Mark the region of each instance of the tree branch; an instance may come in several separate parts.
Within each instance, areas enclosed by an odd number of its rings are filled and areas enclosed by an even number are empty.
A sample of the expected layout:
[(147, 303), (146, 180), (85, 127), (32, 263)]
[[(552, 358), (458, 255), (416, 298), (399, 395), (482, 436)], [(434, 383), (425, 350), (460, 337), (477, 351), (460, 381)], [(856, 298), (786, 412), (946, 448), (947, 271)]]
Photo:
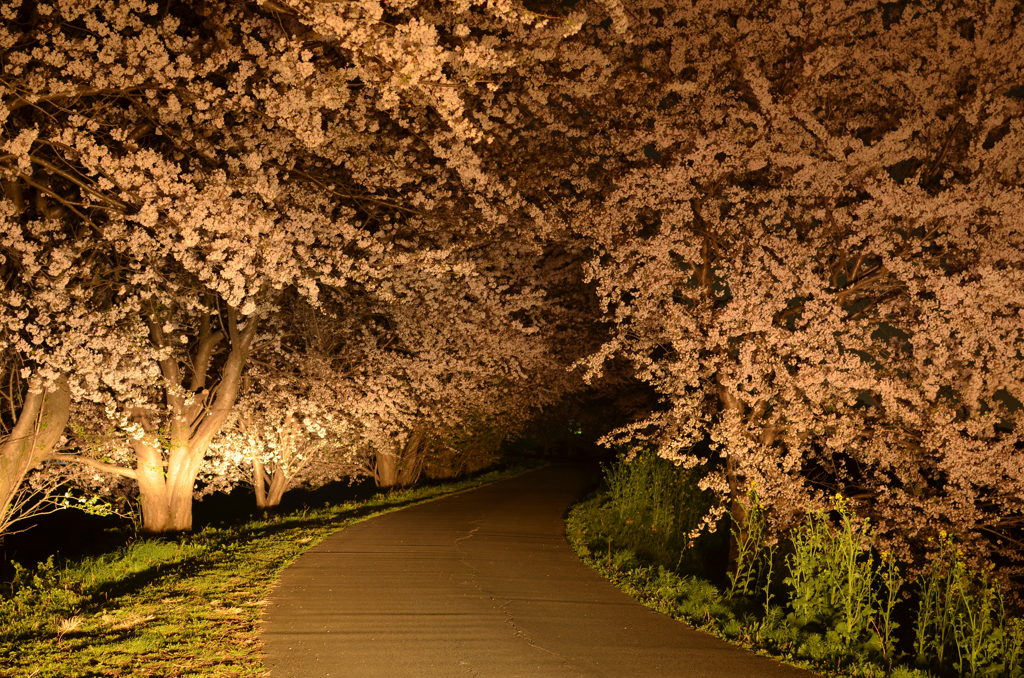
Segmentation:
[(223, 340), (225, 335), (219, 331), (212, 331), (209, 312), (203, 314), (200, 324), (200, 328), (198, 344), (193, 364), (193, 373), (190, 385), (190, 391), (197, 392), (206, 387), (209, 368), (212, 359), (212, 355), (218, 344)]
[(84, 191), (107, 204), (111, 208), (117, 209), (123, 212), (128, 209), (130, 205), (119, 199), (112, 197), (89, 185), (77, 177), (48, 161), (35, 155), (30, 155), (30, 160), (34, 163), (58, 175), (80, 187)]
[(20, 95), (4, 102), (4, 106), (10, 111), (14, 111), (25, 106), (35, 105), (51, 101), (58, 101), (64, 99), (74, 99), (95, 96), (116, 96), (123, 95), (149, 88), (154, 88), (153, 82), (125, 89), (111, 88), (94, 88), (88, 87), (66, 92), (62, 92), (35, 96), (29, 95)]
[(83, 455), (67, 453), (54, 453), (47, 456), (47, 460), (63, 461), (82, 464), (103, 472), (132, 479), (138, 479), (135, 470), (100, 461)]

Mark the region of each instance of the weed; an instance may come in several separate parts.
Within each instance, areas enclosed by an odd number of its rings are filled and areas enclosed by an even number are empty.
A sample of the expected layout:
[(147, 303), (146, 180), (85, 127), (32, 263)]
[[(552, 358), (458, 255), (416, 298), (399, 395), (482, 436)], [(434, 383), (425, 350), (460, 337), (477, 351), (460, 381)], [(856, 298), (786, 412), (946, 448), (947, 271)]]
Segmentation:
[(841, 497), (835, 497), (832, 509), (839, 515), (838, 525), (833, 525), (826, 511), (813, 512), (789, 535), (794, 550), (788, 558), (789, 574), (785, 581), (790, 588), (789, 604), (792, 610), (792, 625), (810, 633), (804, 642), (806, 652), (814, 658), (824, 660), (843, 660), (854, 656), (891, 655), (892, 639), (896, 626), (891, 614), (903, 581), (894, 562), (887, 558), (881, 567), (872, 550), (872, 537), (868, 520), (854, 517)]
[(730, 513), (731, 532), (736, 546), (736, 556), (735, 561), (728, 575), (729, 585), (726, 595), (731, 599), (754, 596), (760, 590), (764, 595), (765, 610), (770, 606), (771, 599), (770, 592), (771, 576), (776, 548), (768, 543), (768, 526), (766, 514), (755, 492), (750, 491), (747, 498), (746, 519), (742, 524)]
[(82, 618), (77, 615), (67, 618), (58, 619), (55, 624), (55, 629), (57, 641), (60, 642), (64, 636), (77, 630), (82, 626)]
[(1024, 643), (1024, 625), (1020, 619), (1010, 618), (1006, 612), (1004, 596), (994, 580), (991, 569), (979, 571), (968, 567), (961, 551), (944, 531), (937, 540), (937, 549), (918, 581), (919, 602), (915, 632), (915, 648), (917, 661), (922, 666), (940, 668), (949, 664), (962, 676), (1022, 676), (1022, 647)]
[(618, 461), (605, 469), (607, 512), (602, 518), (604, 532), (618, 547), (631, 549), (647, 561), (679, 564), (694, 531), (710, 506), (709, 494), (697, 488), (701, 473), (695, 468), (683, 468), (647, 449), (642, 449), (634, 453), (621, 455)]

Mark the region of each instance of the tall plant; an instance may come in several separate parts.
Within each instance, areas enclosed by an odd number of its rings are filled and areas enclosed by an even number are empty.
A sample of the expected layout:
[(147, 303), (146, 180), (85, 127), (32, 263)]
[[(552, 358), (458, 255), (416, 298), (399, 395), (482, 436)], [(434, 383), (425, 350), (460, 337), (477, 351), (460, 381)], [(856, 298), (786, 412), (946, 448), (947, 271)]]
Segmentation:
[(767, 613), (771, 605), (771, 591), (775, 557), (778, 550), (777, 543), (770, 542), (770, 529), (765, 510), (756, 492), (751, 489), (748, 493), (742, 521), (730, 512), (731, 534), (734, 546), (734, 558), (728, 575), (729, 585), (727, 594), (730, 599), (749, 598), (758, 593), (763, 594), (765, 612)]
[(658, 456), (653, 450), (642, 448), (623, 455), (613, 464), (606, 468), (605, 477), (608, 488), (608, 504), (614, 516), (614, 535), (619, 544), (655, 561), (679, 564), (686, 546), (692, 538), (708, 508), (709, 494), (699, 489), (700, 470), (694, 468), (684, 468)]
[(1007, 612), (1004, 593), (993, 575), (992, 568), (977, 570), (967, 564), (963, 552), (943, 530), (938, 537), (936, 550), (918, 580), (918, 607), (915, 627), (914, 646), (917, 662), (923, 666), (939, 669), (951, 665), (959, 675), (972, 677), (993, 675), (1018, 676), (1024, 671), (1024, 631), (1020, 619), (1014, 619)]
[(895, 561), (888, 554), (880, 558), (873, 552), (873, 535), (868, 520), (855, 516), (841, 497), (835, 496), (831, 513), (838, 516), (838, 521), (831, 520), (830, 511), (820, 510), (812, 513), (791, 533), (792, 553), (787, 557), (788, 575), (785, 580), (789, 589), (790, 621), (795, 627), (809, 631), (803, 647), (806, 653), (820, 659), (877, 654), (891, 660), (893, 655), (894, 633), (898, 624), (892, 616), (903, 581)]

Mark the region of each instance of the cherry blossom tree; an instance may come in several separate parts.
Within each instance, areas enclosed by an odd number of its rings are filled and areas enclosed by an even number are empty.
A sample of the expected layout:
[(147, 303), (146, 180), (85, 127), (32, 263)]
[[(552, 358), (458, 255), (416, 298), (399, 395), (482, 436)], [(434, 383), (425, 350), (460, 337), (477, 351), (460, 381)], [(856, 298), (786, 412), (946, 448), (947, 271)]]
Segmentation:
[[(261, 374), (260, 369), (252, 369), (249, 376), (260, 385), (260, 390), (242, 397), (235, 409), (232, 422), (212, 447), (213, 457), (204, 468), (202, 494), (229, 489), (243, 482), (254, 487), (256, 506), (264, 511), (277, 507), (288, 490), (301, 485), (318, 487), (334, 481), (358, 478), (362, 471), (351, 457), (346, 458), (347, 449), (337, 422), (341, 419), (330, 406), (333, 401), (329, 385), (320, 379), (312, 383)], [(303, 361), (301, 368), (304, 375), (309, 375), (310, 363)]]
[[(79, 239), (60, 242), (36, 257), (42, 265), (68, 268), (84, 260), (110, 287), (123, 323), (103, 323), (113, 344), (102, 363), (109, 373), (93, 370), (96, 361), (69, 365), (86, 385), (80, 429), (93, 432), (71, 442), (84, 453), (51, 455), (135, 480), (139, 484), (145, 528), (156, 532), (190, 527), (192, 485), (207, 449), (232, 410), (251, 343), (278, 290), (293, 286), (313, 298), (319, 284), (345, 285), (353, 251), (365, 252), (359, 230), (348, 223), (354, 211), (328, 200), (318, 185), (296, 182), (284, 191), (279, 176), (251, 151), (259, 140), (252, 137), (254, 119), (215, 139), (197, 132), (222, 128), (225, 115), (243, 116), (246, 91), (235, 91), (235, 101), (225, 101), (219, 94), (233, 91), (230, 85), (211, 87), (215, 73), (236, 69), (243, 81), (253, 66), (235, 45), (208, 48), (201, 32), (181, 30), (183, 17), (154, 13), (149, 6), (97, 2), (65, 5), (6, 6), (6, 130), (11, 130), (4, 170), (18, 188), (8, 193), (8, 215), (23, 231), (31, 228), (38, 211), (17, 211), (19, 189), (58, 206), (46, 229)], [(86, 299), (61, 299), (48, 310), (64, 313), (60, 324), (72, 324), (67, 315), (96, 313)], [(260, 146), (283, 154), (306, 143), (278, 133), (278, 143)], [(52, 345), (83, 343), (72, 333), (57, 333)], [(61, 248), (84, 251), (93, 259), (69, 258)], [(137, 351), (130, 359), (119, 350), (125, 346)], [(87, 332), (91, 328), (80, 322), (72, 329)]]
[(8, 368), (6, 375), (8, 387), (4, 394), (5, 406), (4, 415), (5, 431), (0, 443), (0, 529), (0, 536), (10, 533), (14, 525), (46, 509), (47, 492), (40, 493), (25, 484), (26, 475), (51, 454), (63, 434), (69, 415), (69, 395), (66, 381), (58, 381), (47, 388), (39, 378), (25, 386), (21, 385), (21, 376)]
[(126, 319), (126, 311), (112, 302), (111, 290), (94, 266), (99, 254), (77, 228), (68, 230), (62, 207), (38, 193), (31, 202), (19, 182), (6, 183), (4, 197), (0, 205), (0, 267), (4, 281), (0, 334), (0, 374), (3, 380), (3, 407), (0, 416), (0, 535), (9, 529), (22, 511), (44, 509), (46, 504), (34, 489), (23, 486), (26, 474), (50, 457), (61, 443), (67, 428), (72, 398), (95, 386), (79, 376), (79, 371), (99, 375), (124, 346), (108, 351), (113, 331)]
[(1024, 508), (1021, 396), (1022, 317), (1021, 124), (1024, 66), (1018, 4), (1000, 2), (825, 5), (649, 2), (630, 5), (628, 32), (590, 24), (582, 38), (614, 66), (595, 78), (605, 86), (574, 98), (576, 109), (591, 112), (610, 133), (590, 142), (594, 160), (610, 172), (598, 175), (576, 158), (564, 188), (567, 201), (579, 208), (578, 231), (592, 243), (590, 274), (616, 335), (590, 361), (593, 369), (610, 356), (624, 356), (664, 397), (664, 409), (620, 433), (656, 440), (663, 455), (687, 464), (704, 463), (687, 451), (708, 434), (724, 458), (723, 471), (708, 478), (742, 512), (742, 497), (755, 489), (785, 522), (837, 490), (855, 498), (897, 545), (947, 529), (982, 547), (1012, 538)]
[(336, 304), (320, 303), (315, 307), (298, 299), (292, 299), (270, 320), (277, 325), (265, 345), (256, 347), (252, 365), (245, 377), (241, 395), (224, 434), (212, 445), (213, 456), (202, 471), (202, 495), (216, 491), (226, 491), (241, 483), (253, 486), (257, 506), (264, 511), (278, 506), (285, 492), (296, 486), (320, 486), (339, 480), (357, 478), (366, 474), (349, 442), (351, 435), (349, 419), (343, 412), (349, 403), (342, 399), (338, 382), (344, 378), (344, 365), (339, 362), (352, 338), (337, 315), (340, 307)]
[(493, 246), (458, 261), (447, 275), (429, 274), (414, 260), (404, 272), (395, 272), (376, 291), (372, 317), (359, 324), (364, 340), (344, 342), (349, 346), (364, 346), (365, 354), (349, 358), (351, 367), (340, 371), (348, 376), (339, 384), (351, 404), (340, 409), (346, 413), (357, 436), (353, 443), (370, 455), (366, 468), (382, 486), (412, 484), (426, 465), (460, 449), (464, 455), (491, 456), (501, 441), (517, 433), (529, 419), (576, 386), (579, 379), (567, 370), (572, 360), (584, 353), (587, 344), (576, 325), (565, 318), (580, 313), (568, 305), (576, 298), (538, 286), (541, 280), (552, 281), (552, 257), (509, 256), (507, 248), (520, 255), (523, 243), (505, 241), (504, 247)]

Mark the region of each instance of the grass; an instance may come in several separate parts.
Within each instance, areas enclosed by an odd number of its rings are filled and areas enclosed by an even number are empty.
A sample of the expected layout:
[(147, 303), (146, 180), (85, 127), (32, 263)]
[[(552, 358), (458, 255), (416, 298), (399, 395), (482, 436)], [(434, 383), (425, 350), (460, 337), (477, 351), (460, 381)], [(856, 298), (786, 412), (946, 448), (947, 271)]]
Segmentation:
[(475, 487), (522, 472), (522, 467), (450, 483), (377, 495), (366, 500), (287, 514), (230, 526), (206, 528), (194, 533), (171, 538), (143, 538), (108, 554), (57, 564), (52, 558), (31, 570), (19, 568), (0, 601), (0, 676), (52, 677), (177, 676), (217, 677), (266, 675), (260, 644), (260, 618), (270, 590), (282, 570), (304, 552), (338, 529), (372, 516)]

